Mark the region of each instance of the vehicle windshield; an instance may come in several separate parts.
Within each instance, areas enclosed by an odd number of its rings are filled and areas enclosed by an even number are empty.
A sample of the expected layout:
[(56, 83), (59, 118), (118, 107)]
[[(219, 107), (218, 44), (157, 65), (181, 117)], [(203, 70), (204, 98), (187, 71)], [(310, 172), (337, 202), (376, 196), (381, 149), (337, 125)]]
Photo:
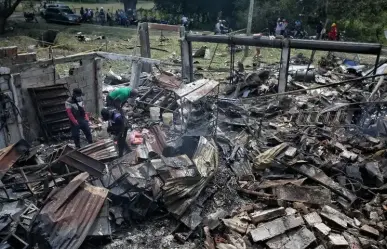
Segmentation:
[(65, 14), (74, 14), (72, 10), (68, 8), (61, 8), (60, 11)]

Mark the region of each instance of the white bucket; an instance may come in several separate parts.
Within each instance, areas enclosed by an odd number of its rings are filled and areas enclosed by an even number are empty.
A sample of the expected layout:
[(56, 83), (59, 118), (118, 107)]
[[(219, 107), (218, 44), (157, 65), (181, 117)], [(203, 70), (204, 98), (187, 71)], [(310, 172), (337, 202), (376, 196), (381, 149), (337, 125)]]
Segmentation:
[(163, 116), (163, 123), (168, 126), (172, 126), (173, 122), (173, 113), (163, 113), (162, 118)]
[(159, 121), (160, 119), (160, 108), (158, 107), (150, 107), (150, 119), (153, 121)]

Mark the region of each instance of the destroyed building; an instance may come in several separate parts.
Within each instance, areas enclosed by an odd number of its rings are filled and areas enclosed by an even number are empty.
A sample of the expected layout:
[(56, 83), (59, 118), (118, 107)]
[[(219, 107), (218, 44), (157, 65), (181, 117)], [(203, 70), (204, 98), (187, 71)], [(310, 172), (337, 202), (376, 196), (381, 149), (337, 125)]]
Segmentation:
[[(129, 82), (139, 89), (140, 95), (131, 111), (133, 136), (140, 136), (139, 142), (132, 146), (132, 152), (119, 159), (113, 140), (99, 131), (97, 142), (75, 151), (67, 141), (68, 125), (63, 103), (73, 88), (81, 88), (85, 94), (86, 109), (95, 115), (96, 131), (103, 126), (96, 116), (104, 103), (104, 92), (119, 86), (105, 84), (101, 69), (103, 59), (134, 60), (130, 56), (97, 52), (39, 61), (34, 54), (18, 54), (15, 47), (0, 49), (0, 72), (2, 129), (0, 133), (1, 203), (0, 248), (186, 248), (229, 249), (267, 248), (272, 249), (387, 248), (386, 227), (387, 196), (385, 192), (386, 162), (385, 84), (384, 79), (386, 64), (378, 59), (376, 64), (361, 65), (331, 52), (317, 64), (300, 55), (286, 58), (286, 50), (279, 66), (268, 66), (252, 70), (231, 68), (227, 87), (212, 79), (186, 80), (195, 77), (192, 64), (183, 57), (181, 75), (160, 71), (155, 75), (143, 75), (133, 71)], [(73, 62), (67, 76), (58, 75), (57, 64)], [(284, 45), (287, 41), (261, 41), (274, 47)], [(161, 64), (157, 60), (137, 57), (145, 64)], [(374, 53), (373, 44), (364, 53)], [(187, 36), (187, 43), (199, 37)]]

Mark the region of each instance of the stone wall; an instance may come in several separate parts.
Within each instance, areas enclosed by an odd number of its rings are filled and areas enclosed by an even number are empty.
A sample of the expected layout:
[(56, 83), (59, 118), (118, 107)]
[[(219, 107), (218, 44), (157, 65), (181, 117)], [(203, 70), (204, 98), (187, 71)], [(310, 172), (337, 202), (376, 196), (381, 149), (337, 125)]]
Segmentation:
[[(85, 102), (86, 111), (92, 114), (98, 114), (102, 106), (102, 81), (100, 69), (102, 60), (88, 57), (84, 60), (75, 60), (77, 66), (71, 68), (68, 76), (61, 78), (56, 71), (55, 65), (61, 62), (60, 58), (55, 60), (55, 64), (51, 60), (43, 61), (37, 61), (35, 53), (23, 54), (17, 54), (17, 47), (10, 47), (6, 48), (0, 48), (0, 87), (1, 91), (12, 95), (10, 83), (11, 76), (15, 87), (17, 96), (11, 96), (18, 98), (19, 108), (22, 114), (23, 128), (24, 137), (29, 141), (34, 141), (39, 135), (40, 128), (36, 110), (34, 109), (34, 105), (27, 89), (32, 88), (48, 86), (58, 84), (66, 84), (71, 92), (75, 88), (81, 88), (85, 94), (84, 98)], [(13, 130), (10, 138), (6, 143), (13, 143), (15, 139), (20, 139)], [(0, 135), (0, 147), (1, 145), (1, 133)], [(14, 126), (18, 127), (16, 121)], [(7, 67), (10, 69), (7, 74)], [(5, 73), (1, 74), (2, 70)]]

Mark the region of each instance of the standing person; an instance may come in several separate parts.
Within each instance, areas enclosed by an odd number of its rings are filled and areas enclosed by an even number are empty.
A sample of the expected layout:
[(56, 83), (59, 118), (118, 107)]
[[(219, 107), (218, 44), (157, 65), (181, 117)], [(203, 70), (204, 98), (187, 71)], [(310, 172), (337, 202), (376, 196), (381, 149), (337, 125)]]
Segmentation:
[(124, 154), (124, 152), (130, 152), (130, 148), (126, 141), (127, 137), (128, 130), (129, 128), (126, 119), (122, 113), (114, 109), (108, 108), (103, 108), (101, 112), (102, 119), (105, 121), (109, 121), (109, 124), (107, 130), (110, 133), (116, 137), (114, 139), (117, 143), (119, 153), (119, 157), (122, 157)]
[(105, 18), (105, 13), (103, 7), (100, 8), (99, 16), (100, 24), (103, 25), (104, 25), (106, 19)]
[(279, 19), (278, 17), (276, 26), (275, 30), (275, 34), (278, 35), (276, 36), (281, 35), (283, 23), (282, 24), (280, 17)]
[(187, 17), (184, 15), (183, 14), (181, 21), (182, 22), (182, 26), (186, 27), (188, 30), (188, 17)]
[(316, 39), (319, 40), (321, 38), (322, 34), (321, 34), (324, 28), (324, 25), (322, 21), (318, 21), (320, 22), (316, 25)]
[(121, 110), (123, 106), (128, 100), (130, 98), (134, 98), (138, 96), (138, 94), (137, 90), (133, 89), (130, 87), (123, 87), (112, 91), (112, 92), (109, 93), (106, 99), (107, 106), (110, 107), (115, 107), (116, 109), (121, 111)]
[(215, 26), (215, 34), (217, 35), (222, 33), (223, 25), (222, 20), (219, 20), (217, 24)]
[(82, 6), (80, 10), (80, 14), (82, 18), (83, 17), (85, 13), (83, 6)]
[(285, 36), (286, 34), (287, 29), (288, 25), (288, 21), (287, 23), (286, 19), (283, 19), (282, 23), (281, 34), (281, 35)]
[(111, 17), (110, 9), (108, 9), (106, 15), (106, 19), (109, 26), (112, 26), (112, 15)]
[(336, 23), (333, 23), (331, 27), (331, 29), (329, 33), (328, 34), (328, 39), (333, 41), (337, 41), (338, 39), (338, 29)]
[(65, 105), (66, 111), (70, 121), (71, 125), (71, 130), (73, 139), (77, 149), (81, 147), (80, 144), (80, 130), (82, 130), (85, 135), (88, 142), (90, 145), (93, 141), (89, 125), (89, 118), (84, 108), (83, 99), (83, 94), (81, 89), (77, 88), (73, 90), (73, 95), (66, 100)]

